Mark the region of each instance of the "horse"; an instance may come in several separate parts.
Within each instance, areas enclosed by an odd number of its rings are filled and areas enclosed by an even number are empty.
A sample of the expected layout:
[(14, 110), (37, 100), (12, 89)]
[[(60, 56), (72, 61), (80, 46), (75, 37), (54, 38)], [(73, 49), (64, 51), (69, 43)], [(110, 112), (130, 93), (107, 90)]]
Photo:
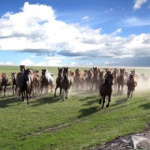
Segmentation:
[(99, 84), (98, 86), (99, 80), (100, 69), (96, 67), (93, 67), (93, 75), (94, 73), (92, 84), (92, 91), (95, 84), (95, 88), (97, 91)]
[(92, 92), (92, 83), (94, 75), (92, 69), (89, 70), (88, 69), (86, 73), (87, 73), (86, 81), (87, 89), (87, 91), (89, 87)]
[(5, 73), (0, 73), (0, 92), (4, 86), (3, 92), (4, 90), (4, 95), (5, 97), (6, 90), (6, 86), (10, 85), (8, 83), (8, 75)]
[(51, 73), (46, 69), (42, 69), (41, 82), (41, 93), (44, 87), (46, 88), (46, 92), (48, 93), (48, 88), (50, 85), (51, 89), (51, 92), (53, 92), (54, 85), (54, 81), (53, 74)]
[(83, 79), (81, 75), (82, 75), (80, 70), (78, 69), (76, 69), (75, 72), (74, 81), (74, 85), (75, 85), (77, 90), (79, 90), (77, 89), (83, 85), (83, 83), (84, 79)]
[(18, 86), (19, 90), (19, 97), (21, 93), (22, 95), (22, 100), (23, 102), (26, 96), (27, 102), (28, 105), (29, 103), (29, 96), (30, 96), (33, 89), (33, 75), (31, 70), (30, 69), (26, 69), (26, 70), (23, 71), (25, 72), (19, 72), (17, 75), (16, 82)]
[(69, 90), (73, 83), (73, 79), (71, 75), (70, 76), (69, 72), (68, 68), (69, 69), (68, 67), (64, 67), (63, 72), (63, 78), (61, 82), (62, 90), (62, 94), (61, 92), (62, 96), (62, 97), (63, 102), (65, 98), (68, 99), (68, 91), (69, 93), (68, 89)]
[(137, 86), (137, 82), (135, 76), (132, 74), (131, 73), (127, 82), (127, 88), (128, 86), (127, 91), (127, 98), (129, 98), (131, 96), (132, 99), (133, 91), (135, 91), (135, 87)]
[(120, 86), (121, 88), (121, 94), (123, 92), (123, 88), (126, 83), (125, 69), (120, 69), (120, 72), (118, 76), (117, 77), (118, 91), (119, 93), (120, 91)]
[(56, 86), (55, 90), (54, 97), (56, 97), (56, 94), (57, 88), (60, 88), (60, 94), (61, 96), (62, 87), (61, 83), (63, 79), (63, 68), (59, 68), (58, 66), (58, 76), (56, 80)]
[(107, 95), (109, 99), (108, 100), (108, 105), (107, 103), (106, 107), (109, 107), (109, 104), (111, 100), (112, 89), (113, 81), (113, 74), (107, 74), (107, 76), (104, 82), (105, 83), (101, 83), (99, 88), (100, 96), (99, 104), (101, 104), (102, 101), (102, 110), (104, 107), (105, 102), (105, 98)]
[(35, 70), (33, 74), (33, 94), (36, 94), (37, 90), (38, 92), (39, 94), (41, 82), (41, 75), (39, 71), (37, 70)]
[(17, 87), (16, 78), (16, 73), (15, 72), (11, 72), (12, 86), (13, 95), (16, 94), (18, 86)]
[(114, 82), (114, 90), (117, 90), (117, 81), (118, 71), (115, 67), (113, 72)]

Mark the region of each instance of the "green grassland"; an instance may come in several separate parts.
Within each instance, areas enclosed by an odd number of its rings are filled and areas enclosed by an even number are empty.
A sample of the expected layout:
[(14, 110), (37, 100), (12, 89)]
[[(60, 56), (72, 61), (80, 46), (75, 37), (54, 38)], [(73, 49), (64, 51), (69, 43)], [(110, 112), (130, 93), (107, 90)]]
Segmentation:
[[(26, 102), (23, 102), (15, 96), (13, 96), (9, 93), (6, 97), (0, 96), (0, 149), (5, 150), (70, 150), (89, 149), (97, 146), (104, 143), (112, 140), (119, 136), (142, 131), (150, 121), (150, 91), (139, 92), (135, 91), (133, 98), (127, 99), (125, 93), (121, 95), (117, 95), (116, 92), (113, 92), (112, 100), (109, 108), (102, 110), (100, 105), (98, 104), (99, 98), (99, 93), (81, 92), (77, 92), (70, 91), (69, 98), (63, 102), (59, 96), (55, 98), (53, 97), (53, 93), (46, 94), (40, 94), (35, 97), (30, 99), (30, 105), (27, 105)], [(0, 72), (5, 72), (9, 74), (12, 72), (19, 72), (19, 66), (12, 67), (0, 66)], [(50, 72), (54, 73), (55, 77), (57, 74), (57, 68), (46, 67)], [(149, 70), (145, 69), (139, 69), (139, 72), (143, 72), (149, 73)], [(35, 69), (41, 69), (44, 67), (32, 67)], [(71, 68), (72, 71), (76, 68)], [(86, 68), (82, 68), (83, 70)]]

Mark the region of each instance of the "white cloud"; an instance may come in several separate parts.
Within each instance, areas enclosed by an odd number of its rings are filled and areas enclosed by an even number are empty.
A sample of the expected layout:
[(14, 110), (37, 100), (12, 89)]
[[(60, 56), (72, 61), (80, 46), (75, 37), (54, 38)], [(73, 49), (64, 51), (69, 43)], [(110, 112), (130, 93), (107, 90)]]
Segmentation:
[(150, 25), (150, 20), (146, 19), (142, 19), (142, 20), (135, 17), (130, 17), (132, 18), (128, 18), (123, 21), (123, 22), (125, 26), (129, 26), (133, 27), (136, 26), (134, 27), (139, 26), (146, 26)]
[(7, 61), (8, 62), (0, 62), (0, 65), (15, 65), (11, 62)]
[(114, 36), (122, 32), (122, 29), (120, 28), (118, 29), (111, 34), (114, 35)]
[(134, 3), (133, 9), (135, 10), (140, 9), (143, 4), (147, 2), (147, 0), (135, 0)]
[(88, 17), (90, 16), (84, 16), (82, 19), (82, 21), (87, 22), (92, 20), (93, 18)]
[(21, 61), (20, 64), (20, 65), (33, 66), (34, 64), (34, 62), (29, 59), (25, 59)]

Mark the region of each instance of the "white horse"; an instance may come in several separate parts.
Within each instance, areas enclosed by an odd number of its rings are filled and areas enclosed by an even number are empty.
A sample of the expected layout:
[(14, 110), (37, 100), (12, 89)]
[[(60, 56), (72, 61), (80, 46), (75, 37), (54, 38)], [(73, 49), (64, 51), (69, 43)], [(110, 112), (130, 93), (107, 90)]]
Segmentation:
[(51, 92), (53, 92), (54, 84), (54, 78), (52, 73), (51, 73), (46, 69), (42, 69), (41, 82), (41, 92), (45, 86), (45, 88), (47, 93), (48, 93), (48, 87), (52, 88), (51, 89)]

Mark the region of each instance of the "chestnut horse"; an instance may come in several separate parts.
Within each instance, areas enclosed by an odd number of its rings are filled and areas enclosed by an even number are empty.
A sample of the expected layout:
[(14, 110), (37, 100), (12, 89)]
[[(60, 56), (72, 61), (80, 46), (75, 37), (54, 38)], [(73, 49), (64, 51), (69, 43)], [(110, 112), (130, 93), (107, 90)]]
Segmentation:
[(118, 91), (119, 93), (120, 91), (120, 86), (121, 88), (121, 94), (123, 92), (123, 88), (126, 83), (125, 69), (120, 69), (120, 72), (118, 76), (117, 77)]
[(104, 107), (105, 102), (105, 98), (107, 95), (109, 99), (108, 100), (108, 105), (107, 103), (106, 107), (109, 107), (109, 104), (111, 100), (112, 89), (113, 81), (113, 74), (107, 74), (106, 78), (103, 84), (102, 82), (100, 85), (99, 91), (100, 93), (101, 98), (100, 96), (99, 104), (101, 104), (102, 101), (102, 110)]

